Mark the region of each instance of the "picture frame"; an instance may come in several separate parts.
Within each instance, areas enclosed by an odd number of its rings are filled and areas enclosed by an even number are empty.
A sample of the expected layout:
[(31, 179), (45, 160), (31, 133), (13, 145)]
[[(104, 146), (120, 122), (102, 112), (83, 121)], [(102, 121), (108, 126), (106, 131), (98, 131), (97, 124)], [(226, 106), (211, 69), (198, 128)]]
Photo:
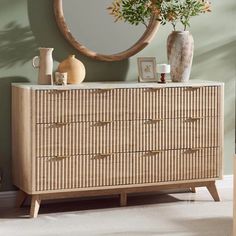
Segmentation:
[(138, 67), (138, 74), (139, 74), (138, 78), (139, 82), (157, 82), (158, 80), (156, 70), (156, 58), (154, 57), (140, 57), (137, 59)]

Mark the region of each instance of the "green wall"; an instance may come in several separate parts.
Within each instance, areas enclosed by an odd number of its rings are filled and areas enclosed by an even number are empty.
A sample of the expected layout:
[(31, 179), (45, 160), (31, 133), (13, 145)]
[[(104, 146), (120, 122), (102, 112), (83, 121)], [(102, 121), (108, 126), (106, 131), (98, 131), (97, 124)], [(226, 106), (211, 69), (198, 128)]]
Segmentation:
[[(31, 58), (38, 54), (37, 48), (40, 46), (55, 48), (54, 54), (55, 66), (69, 54), (73, 53), (84, 62), (87, 69), (87, 74), (86, 81), (98, 81), (137, 80), (137, 71), (136, 58), (142, 56), (155, 56), (158, 62), (166, 62), (166, 39), (171, 29), (167, 26), (159, 30), (151, 45), (135, 56), (126, 61), (110, 63), (94, 61), (79, 54), (65, 41), (57, 28), (53, 14), (53, 0), (0, 0), (0, 167), (2, 174), (2, 184), (1, 191), (11, 190), (14, 189), (11, 183), (11, 102), (10, 83), (15, 82), (30, 81), (35, 82), (37, 79), (37, 72), (31, 67)], [(191, 31), (195, 40), (195, 53), (192, 72), (192, 79), (220, 81), (225, 81), (225, 174), (232, 174), (232, 159), (234, 151), (235, 115), (235, 87), (236, 65), (236, 4), (235, 0), (220, 1), (212, 0), (213, 8), (213, 13), (192, 19)]]

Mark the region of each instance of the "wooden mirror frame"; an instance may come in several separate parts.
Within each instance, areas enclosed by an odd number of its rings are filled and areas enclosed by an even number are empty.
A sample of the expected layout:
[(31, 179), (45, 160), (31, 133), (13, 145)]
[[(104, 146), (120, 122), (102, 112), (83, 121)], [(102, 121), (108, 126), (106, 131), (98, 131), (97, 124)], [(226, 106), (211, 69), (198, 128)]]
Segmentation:
[(105, 61), (118, 61), (126, 59), (136, 54), (143, 49), (151, 42), (155, 35), (160, 25), (160, 22), (156, 20), (156, 16), (152, 17), (146, 30), (142, 36), (138, 40), (134, 45), (126, 50), (119, 53), (109, 55), (96, 53), (97, 52), (90, 50), (92, 49), (87, 48), (74, 38), (74, 37), (67, 25), (65, 19), (63, 11), (62, 2), (64, 0), (54, 0), (54, 10), (56, 21), (58, 25), (60, 30), (65, 37), (69, 42), (71, 44), (80, 52), (87, 56), (96, 60)]

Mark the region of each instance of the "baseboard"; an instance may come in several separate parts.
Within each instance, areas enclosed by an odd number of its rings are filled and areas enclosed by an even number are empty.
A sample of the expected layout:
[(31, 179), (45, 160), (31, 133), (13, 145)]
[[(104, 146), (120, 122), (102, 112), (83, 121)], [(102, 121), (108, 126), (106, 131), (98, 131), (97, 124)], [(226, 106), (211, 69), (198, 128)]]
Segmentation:
[[(17, 191), (7, 191), (5, 192), (0, 192), (0, 208), (7, 207), (14, 207), (16, 199)], [(217, 180), (216, 182), (217, 188), (233, 188), (233, 175), (225, 175), (222, 180)]]
[(0, 192), (0, 205), (1, 209), (3, 207), (14, 207), (16, 199), (17, 193), (17, 191), (6, 191), (4, 192)]

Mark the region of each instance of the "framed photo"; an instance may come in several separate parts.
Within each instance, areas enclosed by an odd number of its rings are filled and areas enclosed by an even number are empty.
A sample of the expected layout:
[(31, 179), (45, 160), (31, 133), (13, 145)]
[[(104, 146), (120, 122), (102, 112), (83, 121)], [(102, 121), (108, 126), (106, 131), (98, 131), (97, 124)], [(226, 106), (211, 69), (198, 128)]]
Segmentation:
[(157, 82), (158, 78), (157, 79), (156, 68), (156, 58), (154, 57), (141, 57), (143, 58), (138, 58), (138, 68), (139, 78), (139, 82)]

